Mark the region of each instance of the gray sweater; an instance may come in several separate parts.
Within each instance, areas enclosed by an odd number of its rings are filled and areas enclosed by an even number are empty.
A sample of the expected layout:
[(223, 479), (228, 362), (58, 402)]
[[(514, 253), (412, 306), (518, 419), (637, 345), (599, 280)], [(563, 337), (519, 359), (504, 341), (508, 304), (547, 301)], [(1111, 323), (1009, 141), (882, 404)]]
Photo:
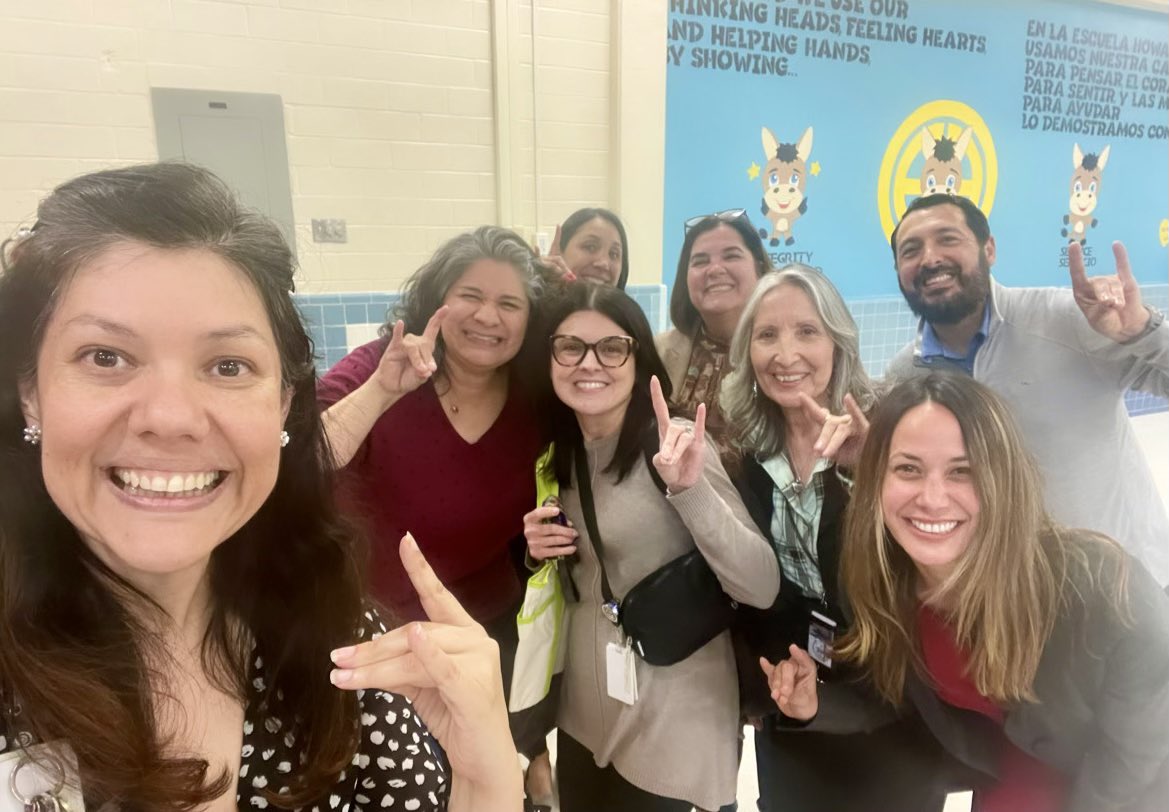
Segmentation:
[[(701, 808), (715, 809), (735, 799), (738, 764), (737, 748), (739, 708), (736, 672), (729, 631), (723, 633), (681, 663), (659, 668), (636, 659), (639, 700), (631, 707), (609, 697), (606, 685), (606, 645), (621, 640), (620, 630), (602, 616), (600, 574), (575, 487), (560, 490), (564, 511), (581, 534), (573, 576), (582, 596), (579, 603), (569, 605), (566, 655), (558, 725), (592, 752), (598, 766), (612, 765), (626, 780), (648, 792), (689, 802)], [(759, 607), (770, 607), (779, 591), (779, 566), (769, 544), (759, 533), (721, 466), (713, 445), (707, 444), (705, 476), (693, 487), (667, 498), (656, 487), (642, 458), (618, 486), (613, 475), (600, 473), (612, 458), (618, 441), (616, 436), (586, 444), (598, 530), (602, 536), (606, 570), (613, 592), (619, 599), (644, 576), (698, 546), (728, 594), (740, 602)]]
[[(1027, 442), (1043, 473), (1047, 508), (1061, 525), (1094, 529), (1117, 540), (1147, 567), (1161, 585), (1169, 584), (1169, 516), (1133, 430), (1123, 398), (1129, 388), (1169, 397), (1169, 324), (1163, 324), (1136, 342), (1121, 345), (1095, 332), (1076, 305), (1070, 290), (1054, 288), (1008, 288), (993, 282), (989, 335), (975, 357), (974, 378), (995, 390), (1012, 407)], [(961, 369), (945, 359), (922, 359), (920, 329), (918, 339), (895, 356), (885, 375), (890, 383), (937, 368)]]

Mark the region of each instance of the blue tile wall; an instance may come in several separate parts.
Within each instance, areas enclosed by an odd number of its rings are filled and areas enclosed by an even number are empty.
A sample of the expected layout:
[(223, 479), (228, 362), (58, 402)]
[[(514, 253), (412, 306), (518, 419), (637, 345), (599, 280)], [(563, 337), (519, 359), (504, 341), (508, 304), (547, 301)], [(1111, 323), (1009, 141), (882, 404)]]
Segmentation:
[[(374, 292), (370, 293), (298, 294), (295, 299), (308, 324), (316, 348), (318, 372), (322, 373), (347, 354), (346, 324), (384, 323), (389, 309), (399, 298), (397, 293)], [(893, 355), (915, 337), (917, 321), (901, 296), (850, 301), (849, 305), (861, 334), (862, 361), (871, 376), (880, 378)], [(626, 290), (645, 312), (655, 332), (663, 331), (669, 327), (664, 285), (631, 285)], [(1132, 415), (1155, 413), (1169, 410), (1169, 400), (1146, 393), (1128, 392), (1125, 403)], [(1142, 285), (1142, 295), (1145, 301), (1165, 311), (1169, 311), (1169, 285)]]

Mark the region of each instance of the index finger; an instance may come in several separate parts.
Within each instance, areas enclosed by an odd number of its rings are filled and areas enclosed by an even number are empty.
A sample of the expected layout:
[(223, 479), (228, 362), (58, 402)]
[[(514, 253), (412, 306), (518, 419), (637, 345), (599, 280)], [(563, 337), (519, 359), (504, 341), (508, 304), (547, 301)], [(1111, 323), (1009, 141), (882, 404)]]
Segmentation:
[(802, 409), (808, 418), (822, 425), (831, 413), (819, 404), (805, 392), (801, 391), (798, 395)]
[(1068, 264), (1073, 288), (1079, 291), (1089, 287), (1088, 278), (1086, 274), (1083, 258), (1083, 250), (1081, 245), (1077, 241), (1068, 245)]
[(404, 320), (398, 319), (394, 324), (391, 334), (390, 340), (387, 346), (387, 352), (391, 347), (396, 348), (400, 346), (404, 335)]
[(436, 575), (421, 552), (411, 534), (407, 533), (400, 542), (399, 554), (405, 570), (419, 597), (423, 609), (430, 621), (460, 626), (471, 626), (476, 623)]
[(423, 332), (422, 337), (432, 343), (436, 341), (442, 324), (449, 310), (449, 305), (441, 305), (435, 312), (429, 320)]
[(560, 256), (561, 225), (557, 224), (548, 253), (548, 257)]
[(665, 437), (665, 433), (670, 421), (670, 416), (668, 407), (658, 376), (651, 376), (650, 386), (651, 398), (658, 427), (659, 437), (659, 441)]

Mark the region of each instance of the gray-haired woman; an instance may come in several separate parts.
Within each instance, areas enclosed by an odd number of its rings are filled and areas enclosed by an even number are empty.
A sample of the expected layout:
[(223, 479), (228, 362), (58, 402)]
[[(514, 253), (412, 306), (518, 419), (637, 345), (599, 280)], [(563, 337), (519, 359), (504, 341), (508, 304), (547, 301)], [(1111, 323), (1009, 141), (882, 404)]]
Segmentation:
[[(515, 368), (539, 289), (531, 250), (515, 232), (492, 225), (451, 238), (405, 284), (399, 305), (376, 341), (355, 349), (324, 375), (317, 392), (336, 466), (345, 468), (350, 504), (366, 520), (372, 543), (369, 576), (373, 594), (402, 621), (422, 620), (422, 607), (408, 588), (406, 574), (394, 553), (399, 539), (409, 530), (443, 582), (500, 646), (504, 685), (509, 684), (517, 637), (515, 618), (522, 592), (511, 543), (522, 538), (524, 516), (532, 507), (540, 442), (536, 416)], [(544, 751), (542, 735), (519, 730), (512, 721), (518, 747), (531, 758)]]
[(763, 277), (748, 301), (732, 341), (729, 359), (732, 370), (723, 381), (721, 401), (736, 449), (743, 453), (735, 483), (758, 526), (770, 539), (780, 562), (782, 584), (777, 602), (768, 610), (744, 609), (739, 639), (741, 698), (747, 715), (764, 717), (755, 741), (761, 808), (791, 811), (887, 808), (900, 810), (941, 809), (942, 800), (929, 797), (930, 789), (918, 778), (936, 762), (929, 738), (914, 719), (873, 734), (846, 737), (790, 732), (791, 722), (776, 713), (758, 657), (774, 660), (794, 643), (817, 654), (824, 680), (850, 679), (832, 659), (832, 639), (845, 629), (847, 615), (837, 576), (843, 515), (852, 488), (847, 472), (856, 461), (868, 427), (865, 412), (875, 401), (875, 391), (860, 361), (857, 327), (838, 291), (821, 271), (802, 265), (791, 265)]

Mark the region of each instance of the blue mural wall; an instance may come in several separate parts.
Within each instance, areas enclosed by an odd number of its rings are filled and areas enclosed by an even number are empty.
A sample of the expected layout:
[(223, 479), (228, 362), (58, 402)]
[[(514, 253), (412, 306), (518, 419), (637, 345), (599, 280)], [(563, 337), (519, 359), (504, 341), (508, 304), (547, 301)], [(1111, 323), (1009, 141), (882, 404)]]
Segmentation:
[(1164, 284), (1167, 276), (1169, 147), (1169, 41), (1166, 15), (1098, 2), (890, 0), (670, 0), (668, 44), (663, 283), (672, 284), (685, 219), (698, 214), (743, 207), (766, 236), (776, 262), (801, 261), (823, 268), (849, 300), (898, 296), (887, 237), (907, 204), (923, 191), (952, 189), (976, 201), (989, 216), (998, 247), (997, 278), (1008, 285), (1067, 285), (1066, 235), (1085, 239), (1089, 272), (1112, 273), (1111, 241), (1124, 241), (1141, 284)]

